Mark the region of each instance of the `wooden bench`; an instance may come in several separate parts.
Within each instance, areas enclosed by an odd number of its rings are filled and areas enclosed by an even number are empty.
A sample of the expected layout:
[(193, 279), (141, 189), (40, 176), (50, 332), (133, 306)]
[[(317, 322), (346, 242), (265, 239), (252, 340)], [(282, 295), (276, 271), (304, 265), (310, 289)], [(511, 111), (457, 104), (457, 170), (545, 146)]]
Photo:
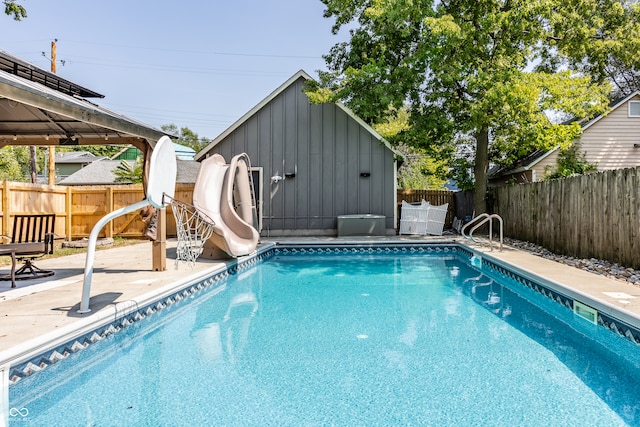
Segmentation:
[[(53, 248), (55, 221), (55, 214), (28, 214), (26, 215), (15, 215), (13, 223), (12, 236), (0, 235), (4, 239), (10, 240), (10, 243), (0, 244), (0, 255), (11, 256), (12, 260), (11, 274), (0, 277), (0, 280), (11, 280), (12, 288), (16, 288), (15, 281), (29, 279), (45, 277), (53, 275), (54, 271), (40, 269), (33, 264), (32, 260), (43, 255), (53, 253)], [(17, 260), (24, 260), (25, 264), (16, 271)]]

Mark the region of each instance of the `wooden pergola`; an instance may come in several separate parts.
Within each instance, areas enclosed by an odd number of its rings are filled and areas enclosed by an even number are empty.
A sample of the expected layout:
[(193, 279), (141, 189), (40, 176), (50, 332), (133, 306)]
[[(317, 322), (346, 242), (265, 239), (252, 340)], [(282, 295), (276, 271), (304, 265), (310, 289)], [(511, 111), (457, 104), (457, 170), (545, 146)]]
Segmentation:
[[(144, 155), (144, 185), (146, 189), (150, 155), (156, 143), (165, 133), (161, 130), (157, 129), (95, 104), (85, 98), (103, 98), (104, 96), (69, 81), (0, 50), (0, 149), (10, 145), (55, 147), (60, 146), (91, 145), (132, 145), (141, 150)], [(164, 208), (158, 216), (157, 239), (153, 243), (153, 270), (166, 270), (166, 225)]]

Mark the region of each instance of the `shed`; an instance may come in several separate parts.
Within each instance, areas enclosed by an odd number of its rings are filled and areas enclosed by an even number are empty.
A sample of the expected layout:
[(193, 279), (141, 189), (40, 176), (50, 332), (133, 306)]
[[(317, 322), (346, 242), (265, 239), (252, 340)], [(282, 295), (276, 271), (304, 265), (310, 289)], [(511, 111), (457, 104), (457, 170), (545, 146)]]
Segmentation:
[(384, 234), (395, 234), (396, 214), (396, 184), (397, 158), (401, 157), (377, 132), (341, 103), (312, 104), (303, 91), (307, 82), (313, 78), (301, 70), (290, 78), (222, 133), (195, 156), (198, 161), (217, 152), (228, 160), (245, 151), (251, 159), (255, 190), (259, 206), (259, 220), (263, 235), (335, 235), (337, 231), (337, 216), (366, 214), (384, 216)]

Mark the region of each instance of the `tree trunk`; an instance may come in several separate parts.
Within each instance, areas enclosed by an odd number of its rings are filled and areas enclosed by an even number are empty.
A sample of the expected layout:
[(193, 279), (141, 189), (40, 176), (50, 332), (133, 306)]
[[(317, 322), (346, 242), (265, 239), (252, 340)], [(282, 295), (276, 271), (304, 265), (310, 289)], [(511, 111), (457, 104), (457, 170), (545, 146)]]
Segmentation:
[(36, 183), (37, 179), (36, 157), (36, 147), (34, 146), (30, 146), (30, 167), (31, 183)]
[(487, 212), (487, 202), (486, 198), (487, 192), (488, 151), (489, 139), (488, 129), (482, 128), (475, 134), (476, 142), (476, 154), (474, 168), (475, 188), (474, 195), (475, 201), (474, 205), (475, 211), (475, 216)]

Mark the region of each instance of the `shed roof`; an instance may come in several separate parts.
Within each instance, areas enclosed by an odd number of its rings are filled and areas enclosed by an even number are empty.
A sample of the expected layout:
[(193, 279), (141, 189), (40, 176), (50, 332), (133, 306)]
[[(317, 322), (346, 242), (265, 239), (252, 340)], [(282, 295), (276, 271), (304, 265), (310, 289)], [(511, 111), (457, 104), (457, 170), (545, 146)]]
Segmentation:
[[(276, 89), (219, 135), (210, 143), (199, 152), (195, 157), (196, 162), (202, 160), (210, 150), (222, 141), (270, 102), (283, 92), (300, 78), (307, 80), (315, 80), (303, 70), (300, 70)], [(391, 146), (389, 142), (385, 139), (363, 120), (359, 117), (350, 109), (344, 105), (338, 102), (334, 103), (375, 138), (382, 143), (398, 157), (405, 158), (402, 154)]]

